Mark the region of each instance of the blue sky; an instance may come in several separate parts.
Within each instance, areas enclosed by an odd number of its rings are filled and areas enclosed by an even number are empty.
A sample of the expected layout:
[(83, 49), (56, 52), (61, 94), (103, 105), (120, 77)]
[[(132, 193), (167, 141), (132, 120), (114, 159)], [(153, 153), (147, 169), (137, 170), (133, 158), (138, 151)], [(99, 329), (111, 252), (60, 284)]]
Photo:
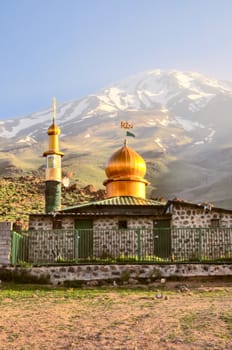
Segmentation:
[(79, 98), (139, 72), (157, 68), (166, 69), (192, 70), (220, 79), (232, 80), (232, 0), (226, 0), (0, 0), (0, 79), (1, 83), (0, 104), (0, 120), (22, 116), (44, 109), (51, 105), (53, 96), (57, 97), (58, 103)]

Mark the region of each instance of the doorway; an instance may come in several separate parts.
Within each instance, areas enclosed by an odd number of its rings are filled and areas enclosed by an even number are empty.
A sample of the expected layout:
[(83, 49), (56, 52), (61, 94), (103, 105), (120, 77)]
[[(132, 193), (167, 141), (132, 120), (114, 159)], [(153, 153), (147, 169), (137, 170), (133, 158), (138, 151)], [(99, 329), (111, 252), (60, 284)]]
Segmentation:
[(77, 250), (75, 254), (76, 257), (77, 255), (80, 259), (92, 257), (93, 253), (93, 224), (92, 220), (85, 219), (75, 220), (76, 239), (76, 243), (75, 245)]
[(165, 219), (161, 219), (159, 220), (154, 220), (153, 223), (153, 233), (154, 251), (154, 255), (158, 257), (165, 258), (170, 258), (171, 254), (171, 235), (170, 220)]

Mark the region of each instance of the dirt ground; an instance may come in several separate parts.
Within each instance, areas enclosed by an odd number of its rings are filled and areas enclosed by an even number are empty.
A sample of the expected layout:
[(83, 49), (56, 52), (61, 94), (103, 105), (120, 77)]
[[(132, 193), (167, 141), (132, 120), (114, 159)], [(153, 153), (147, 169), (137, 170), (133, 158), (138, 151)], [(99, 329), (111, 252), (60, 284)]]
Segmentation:
[(161, 350), (165, 349), (174, 350), (213, 350), (232, 349), (232, 282), (219, 281), (177, 282), (156, 283), (148, 288), (144, 286), (111, 287), (94, 289), (51, 288), (34, 286), (30, 288), (22, 286), (16, 288), (2, 284), (0, 290), (0, 350), (56, 350), (60, 349), (81, 350)]

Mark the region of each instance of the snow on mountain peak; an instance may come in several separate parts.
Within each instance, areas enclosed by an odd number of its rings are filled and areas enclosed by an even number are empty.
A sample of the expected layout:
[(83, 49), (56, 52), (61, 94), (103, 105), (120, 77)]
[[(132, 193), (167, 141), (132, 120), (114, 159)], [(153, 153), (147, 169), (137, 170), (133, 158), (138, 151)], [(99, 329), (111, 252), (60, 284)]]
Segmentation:
[(191, 88), (193, 80), (194, 80), (192, 76), (188, 74), (186, 74), (182, 72), (176, 72), (175, 75), (180, 86), (184, 88)]
[(27, 136), (23, 139), (21, 139), (16, 142), (17, 143), (21, 143), (21, 144), (25, 143), (29, 144), (33, 144), (37, 143), (37, 141), (31, 137), (29, 136)]
[[(165, 116), (170, 114), (174, 116), (179, 114), (180, 110), (182, 115), (186, 114), (185, 119), (189, 119), (187, 113), (196, 113), (206, 106), (216, 96), (220, 95), (232, 97), (232, 84), (208, 78), (197, 72), (183, 72), (176, 70), (166, 70), (156, 69), (140, 73), (106, 88), (95, 94), (91, 94), (85, 97), (80, 100), (62, 103), (57, 106), (57, 116), (58, 122), (62, 127), (72, 122), (79, 125), (84, 123), (91, 118), (99, 117), (107, 115), (110, 118), (114, 118), (121, 112), (131, 112), (148, 111), (153, 113), (156, 117), (158, 124), (166, 123)], [(51, 108), (14, 120), (7, 120), (0, 123), (0, 137), (7, 138), (21, 136), (21, 131), (25, 130), (25, 134), (33, 136), (38, 134), (38, 128), (47, 128), (52, 119)], [(159, 122), (162, 118), (163, 122)]]
[(193, 112), (198, 110), (206, 105), (218, 92), (227, 94), (232, 93), (232, 89), (226, 83), (205, 77), (199, 73), (193, 72), (183, 72), (175, 70), (165, 71), (158, 69), (138, 74), (120, 82), (102, 91), (100, 98), (105, 103), (119, 110), (138, 110), (146, 108), (150, 109), (159, 106), (159, 107), (166, 108), (173, 99), (177, 100), (179, 95), (179, 101), (183, 101), (183, 93), (185, 100), (190, 100), (191, 105), (190, 110)]

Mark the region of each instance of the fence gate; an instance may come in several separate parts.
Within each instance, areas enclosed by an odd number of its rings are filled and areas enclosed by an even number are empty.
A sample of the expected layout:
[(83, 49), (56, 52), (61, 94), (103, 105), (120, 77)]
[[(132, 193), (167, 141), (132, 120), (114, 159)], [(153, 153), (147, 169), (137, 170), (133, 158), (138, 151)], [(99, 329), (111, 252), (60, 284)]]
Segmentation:
[(26, 261), (27, 259), (27, 237), (14, 231), (12, 233), (11, 252), (11, 264), (14, 265), (18, 264), (21, 261)]
[(76, 231), (75, 238), (75, 243), (76, 249), (75, 256), (77, 259), (80, 258), (87, 258), (92, 257), (93, 253), (93, 224), (91, 220), (76, 220), (75, 223), (75, 233)]
[(153, 229), (154, 245), (154, 256), (160, 257), (163, 258), (170, 258), (171, 254), (171, 237), (170, 220), (158, 220), (153, 222), (154, 231)]

